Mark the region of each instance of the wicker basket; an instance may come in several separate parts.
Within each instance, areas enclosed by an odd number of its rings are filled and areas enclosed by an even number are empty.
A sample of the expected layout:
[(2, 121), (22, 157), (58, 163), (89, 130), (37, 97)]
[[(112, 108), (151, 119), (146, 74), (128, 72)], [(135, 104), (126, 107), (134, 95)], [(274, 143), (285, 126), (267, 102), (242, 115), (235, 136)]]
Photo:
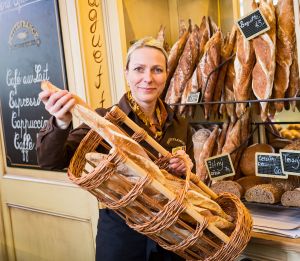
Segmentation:
[(115, 150), (109, 154), (104, 156), (100, 163), (89, 171), (85, 169), (86, 163), (85, 154), (94, 151), (102, 142), (102, 138), (95, 132), (91, 130), (87, 136), (83, 139), (74, 156), (69, 167), (68, 174), (71, 180), (94, 195), (100, 202), (120, 215), (130, 227), (141, 233), (146, 235), (158, 243), (163, 247), (174, 252), (188, 260), (234, 260), (246, 246), (249, 240), (252, 227), (252, 220), (248, 211), (238, 198), (233, 195), (226, 193), (222, 194), (215, 200), (222, 208), (225, 212), (233, 217), (234, 229), (222, 231), (228, 238), (226, 243), (208, 229), (209, 224), (206, 218), (203, 218), (201, 222), (197, 221), (192, 224), (181, 218), (181, 214), (185, 211), (185, 203), (186, 185), (179, 189), (176, 197), (172, 200), (166, 198), (163, 202), (158, 202), (153, 196), (152, 191), (148, 191), (154, 178), (149, 173), (145, 177), (136, 179), (134, 183), (128, 176), (124, 175), (119, 169), (124, 167), (124, 157), (120, 151)]
[[(252, 227), (252, 219), (248, 211), (238, 198), (230, 194), (222, 194), (218, 196), (207, 187), (191, 172), (187, 171), (185, 182), (181, 183), (172, 190), (169, 183), (163, 183), (161, 177), (165, 179), (169, 174), (164, 170), (159, 170), (159, 163), (154, 163), (139, 144), (126, 136), (116, 125), (123, 122), (134, 131), (134, 139), (139, 140), (143, 139), (157, 151), (166, 157), (168, 153), (157, 143), (123, 114), (115, 108), (105, 117), (111, 120), (109, 121), (101, 117), (95, 112), (82, 100), (73, 93), (76, 103), (72, 110), (72, 114), (91, 127), (91, 130), (81, 142), (72, 159), (68, 171), (68, 175), (72, 181), (96, 196), (98, 200), (121, 216), (130, 227), (154, 240), (166, 249), (173, 251), (187, 260), (234, 260), (246, 246), (249, 240)], [(205, 217), (201, 211), (197, 212), (188, 195), (190, 187), (194, 191), (199, 190), (208, 196), (202, 197), (201, 203), (203, 207), (208, 207), (205, 203), (209, 202), (216, 207), (221, 214), (227, 217), (231, 216), (231, 229), (221, 230), (216, 226), (209, 216)], [(86, 160), (86, 154), (94, 152), (99, 145), (108, 146), (103, 141), (103, 137), (112, 147), (109, 154), (101, 156), (96, 165)], [(44, 81), (41, 86), (43, 90), (55, 92), (60, 90), (49, 82)]]

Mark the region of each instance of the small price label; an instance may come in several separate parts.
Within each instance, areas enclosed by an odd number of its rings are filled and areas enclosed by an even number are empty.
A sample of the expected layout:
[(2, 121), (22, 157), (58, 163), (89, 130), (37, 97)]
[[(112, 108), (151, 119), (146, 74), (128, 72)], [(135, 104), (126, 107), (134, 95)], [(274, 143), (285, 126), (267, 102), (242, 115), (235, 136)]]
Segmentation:
[(287, 179), (288, 177), (284, 172), (283, 174), (281, 163), (281, 159), (280, 154), (274, 153), (256, 153), (255, 156), (256, 176), (267, 177), (272, 177), (276, 178)]
[(255, 10), (249, 14), (239, 19), (236, 23), (239, 29), (246, 39), (249, 40), (269, 30), (270, 28), (267, 22), (267, 21), (259, 9)]
[(212, 180), (218, 180), (222, 179), (226, 177), (233, 176), (235, 175), (235, 171), (232, 162), (231, 158), (229, 154), (223, 154), (221, 155), (220, 155), (208, 158), (205, 161), (206, 167), (208, 171), (209, 175)]
[(282, 167), (283, 172), (289, 175), (293, 175), (300, 176), (300, 151), (294, 150), (280, 150), (281, 159)]
[(198, 103), (200, 96), (200, 92), (196, 92), (198, 93), (190, 93), (187, 99), (186, 103)]

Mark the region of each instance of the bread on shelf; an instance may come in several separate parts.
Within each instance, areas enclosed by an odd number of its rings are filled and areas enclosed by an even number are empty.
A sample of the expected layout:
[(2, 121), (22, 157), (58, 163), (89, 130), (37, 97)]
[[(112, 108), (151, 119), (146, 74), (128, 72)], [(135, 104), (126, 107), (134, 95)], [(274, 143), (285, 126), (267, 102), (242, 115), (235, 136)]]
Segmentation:
[(280, 202), (282, 194), (283, 194), (283, 190), (271, 184), (260, 184), (251, 188), (246, 191), (245, 196), (246, 201), (251, 202), (263, 203), (272, 204)]
[(242, 173), (246, 176), (254, 176), (255, 174), (255, 156), (256, 152), (273, 153), (275, 152), (273, 147), (271, 145), (265, 144), (261, 144), (255, 143), (257, 144), (254, 144), (245, 149), (245, 151), (244, 151), (240, 161), (240, 168)]
[(218, 181), (211, 186), (211, 189), (217, 194), (219, 194), (225, 192), (231, 193), (235, 195), (240, 198), (243, 196), (244, 192), (244, 190), (242, 186), (238, 183), (234, 181), (226, 180), (227, 181), (223, 180), (222, 181)]
[(292, 191), (287, 191), (284, 193), (283, 194), (281, 198), (281, 202), (283, 206), (298, 207), (300, 207), (300, 190), (296, 189)]

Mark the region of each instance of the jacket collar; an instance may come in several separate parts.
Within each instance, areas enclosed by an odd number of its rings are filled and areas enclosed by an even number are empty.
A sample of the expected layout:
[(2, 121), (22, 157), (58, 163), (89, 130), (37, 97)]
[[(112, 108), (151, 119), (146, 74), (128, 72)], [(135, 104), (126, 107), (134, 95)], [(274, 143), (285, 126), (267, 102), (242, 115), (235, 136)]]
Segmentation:
[[(128, 116), (132, 113), (133, 115), (134, 113), (131, 108), (128, 101), (127, 96), (125, 93), (120, 100), (118, 104), (119, 108)], [(167, 111), (168, 116), (164, 126), (163, 129), (171, 125), (171, 124), (175, 117), (176, 119), (176, 115), (169, 105), (167, 104), (163, 101), (163, 103)]]

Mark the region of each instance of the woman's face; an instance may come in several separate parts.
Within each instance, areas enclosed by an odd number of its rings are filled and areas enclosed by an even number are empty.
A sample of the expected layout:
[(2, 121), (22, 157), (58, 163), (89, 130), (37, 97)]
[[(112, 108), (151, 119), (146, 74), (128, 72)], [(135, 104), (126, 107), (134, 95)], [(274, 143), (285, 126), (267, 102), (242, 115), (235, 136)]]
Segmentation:
[(163, 53), (157, 49), (149, 47), (144, 47), (137, 49), (131, 54), (130, 59), (126, 73), (126, 78), (134, 99), (142, 107), (152, 105), (154, 106), (158, 98), (162, 92), (164, 88), (167, 76), (166, 59)]

